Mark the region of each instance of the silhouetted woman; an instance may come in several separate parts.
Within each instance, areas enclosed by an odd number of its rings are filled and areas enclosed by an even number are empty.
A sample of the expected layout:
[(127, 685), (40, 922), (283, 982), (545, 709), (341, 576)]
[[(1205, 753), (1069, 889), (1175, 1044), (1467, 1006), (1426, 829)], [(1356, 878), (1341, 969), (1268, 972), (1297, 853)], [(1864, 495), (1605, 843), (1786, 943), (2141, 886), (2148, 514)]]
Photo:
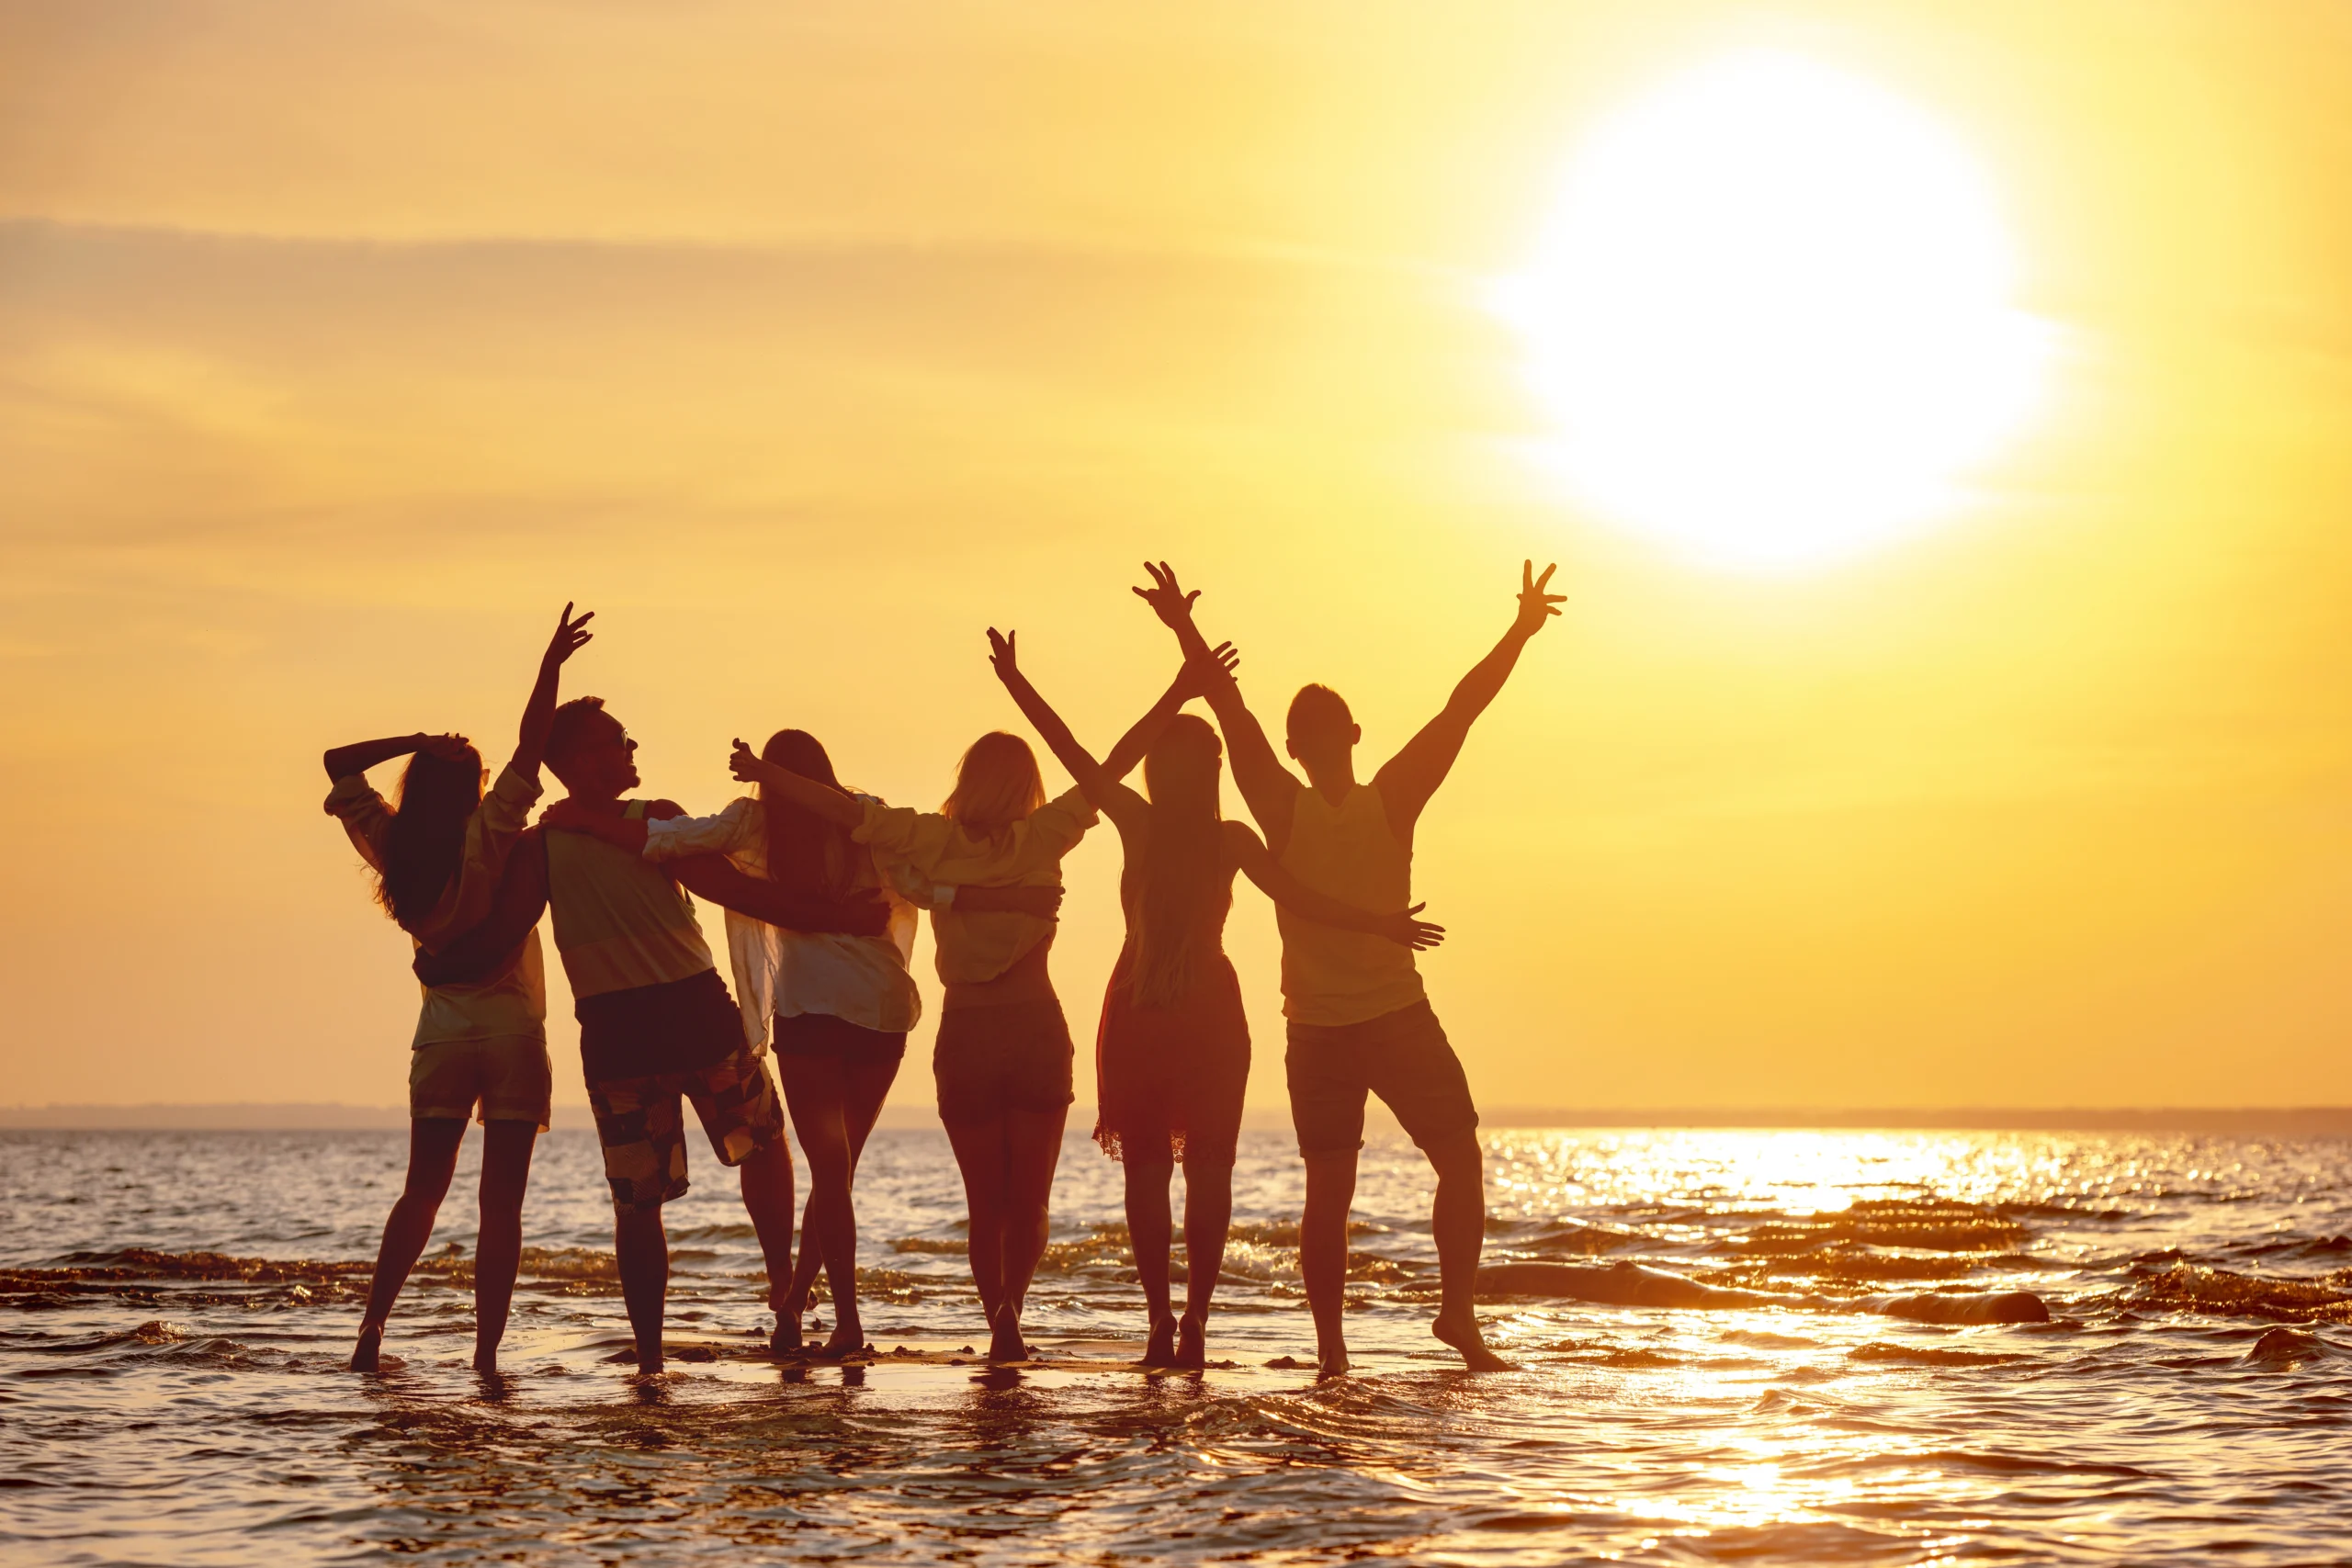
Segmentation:
[[(937, 814), (889, 808), (760, 757), (738, 739), (731, 763), (736, 778), (760, 783), (766, 801), (792, 804), (850, 832), (904, 892), (933, 908), (938, 972), (945, 988), (933, 1062), (938, 1106), (967, 1190), (969, 1266), (990, 1327), (990, 1359), (1008, 1362), (1030, 1359), (1021, 1323), (1025, 1296), (1048, 1236), (1050, 1190), (1072, 1091), (1072, 1043), (1047, 967), (1055, 924), (1033, 912), (973, 907), (971, 896), (986, 888), (1058, 890), (1060, 860), (1093, 823), (1094, 814), (1076, 790), (1047, 803), (1035, 755), (1020, 738), (999, 731), (980, 738), (963, 756), (953, 792)], [(1188, 693), (1171, 687), (1152, 727), (1178, 710)], [(1123, 744), (1127, 768), (1142, 754), (1142, 725)]]
[[(548, 1125), (552, 1083), (544, 1034), (545, 994), (540, 950), (534, 931), (479, 983), (424, 987), (410, 1068), (411, 1150), (404, 1188), (386, 1224), (351, 1367), (377, 1371), (384, 1326), (403, 1281), (425, 1246), (455, 1168), (467, 1121), (479, 1109), (484, 1137), (475, 1269), (477, 1370), (494, 1372), (519, 1260), (521, 1209), (537, 1134)], [(538, 769), (555, 707), (560, 666), (592, 637), (568, 604), (544, 656), (523, 716), (515, 753), (485, 797), (481, 756), (463, 735), (414, 735), (342, 746), (323, 755), (333, 786), (325, 803), (378, 877), (378, 900), (420, 949), (437, 952), (486, 917), (506, 861), (541, 790)], [(409, 755), (396, 809), (368, 784), (368, 769)]]
[[(1145, 1365), (1197, 1368), (1205, 1364), (1205, 1319), (1221, 1268), (1231, 1211), (1231, 1185), (1250, 1061), (1248, 1025), (1237, 977), (1221, 946), (1237, 870), (1296, 916), (1423, 948), (1441, 942), (1443, 929), (1414, 919), (1419, 908), (1377, 916), (1308, 889), (1276, 863), (1250, 828), (1220, 818), (1222, 747), (1215, 728), (1195, 715), (1172, 714), (1149, 741), (1144, 763), (1148, 801), (1098, 766), (1018, 668), (1013, 638), (990, 630), (994, 666), (1008, 690), (1087, 795), (1118, 827), (1125, 854), (1120, 888), (1127, 934), (1106, 996), (1098, 1039), (1098, 1143), (1124, 1166), (1126, 1213), (1136, 1264), (1150, 1315)], [(1184, 1164), (1187, 1306), (1181, 1322), (1170, 1312), (1170, 1181), (1178, 1160)]]

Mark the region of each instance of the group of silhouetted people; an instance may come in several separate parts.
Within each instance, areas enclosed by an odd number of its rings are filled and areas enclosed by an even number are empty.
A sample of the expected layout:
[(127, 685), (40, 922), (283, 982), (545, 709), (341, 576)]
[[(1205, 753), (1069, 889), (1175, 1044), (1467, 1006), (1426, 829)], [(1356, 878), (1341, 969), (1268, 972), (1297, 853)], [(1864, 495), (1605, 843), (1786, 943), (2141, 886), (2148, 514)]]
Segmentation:
[[(803, 1316), (821, 1271), (835, 1319), (820, 1356), (844, 1357), (865, 1346), (856, 1282), (855, 1172), (922, 1007), (909, 964), (918, 909), (931, 910), (943, 996), (933, 1060), (939, 1111), (966, 1186), (970, 1269), (999, 1362), (1028, 1359), (1022, 1309), (1048, 1238), (1050, 1194), (1073, 1090), (1073, 1043), (1047, 965), (1061, 904), (1060, 861), (1104, 814), (1121, 834), (1125, 940), (1110, 980), (1096, 1046), (1098, 1143), (1124, 1166), (1129, 1236), (1149, 1316), (1145, 1366), (1200, 1367), (1227, 1231), (1250, 1048), (1243, 999), (1221, 938), (1238, 872), (1274, 900), (1282, 939), (1287, 1085), (1306, 1178), (1300, 1251), (1322, 1371), (1343, 1371), (1346, 1233), (1368, 1093), (1379, 1095), (1431, 1163), (1443, 1300), (1431, 1331), (1477, 1370), (1506, 1365), (1484, 1343), (1471, 1301), (1486, 1215), (1476, 1115), (1463, 1067), (1428, 1001), (1411, 953), (1442, 940), (1409, 894), (1414, 825), (1479, 716), (1560, 600), (1527, 563), (1513, 626), (1431, 720), (1365, 783), (1354, 773), (1359, 728), (1334, 690), (1303, 687), (1286, 716), (1287, 769), (1240, 696), (1231, 645), (1209, 646), (1172, 571), (1159, 564), (1138, 593), (1176, 636), (1182, 661), (1169, 689), (1100, 761), (1019, 670), (1014, 637), (989, 631), (994, 671), (1076, 784), (1049, 801), (1030, 745), (1001, 730), (973, 742), (939, 811), (917, 812), (844, 788), (823, 745), (801, 729), (778, 730), (757, 753), (737, 739), (731, 769), (757, 791), (707, 818), (639, 797), (635, 740), (595, 696), (557, 703), (561, 667), (592, 636), (568, 604), (541, 661), (513, 758), (493, 782), (465, 737), (417, 734), (329, 750), (327, 804), (377, 876), (379, 901), (412, 939), (423, 997), (410, 1073), (411, 1152), (405, 1188), (387, 1222), (352, 1367), (374, 1371), (397, 1292), (426, 1244), (469, 1117), (483, 1122), (475, 1366), (493, 1371), (517, 1273), (528, 1165), (552, 1103), (539, 922), (547, 915), (577, 1004), (582, 1066), (616, 1212), (616, 1254), (640, 1371), (660, 1371), (668, 1259), (662, 1205), (688, 1190), (684, 1101), (741, 1189), (766, 1262), (775, 1351), (800, 1351)], [(1186, 1303), (1171, 1303), (1170, 1188), (1185, 1166)], [(719, 976), (688, 894), (724, 907), (732, 990)], [(1222, 754), (1229, 746), (1236, 784), (1264, 836), (1220, 815)], [(787, 1111), (810, 1170), (797, 1263)], [(367, 783), (368, 768), (409, 757), (396, 807)], [(544, 764), (568, 792), (530, 825)], [(1182, 709), (1204, 697), (1219, 728)]]

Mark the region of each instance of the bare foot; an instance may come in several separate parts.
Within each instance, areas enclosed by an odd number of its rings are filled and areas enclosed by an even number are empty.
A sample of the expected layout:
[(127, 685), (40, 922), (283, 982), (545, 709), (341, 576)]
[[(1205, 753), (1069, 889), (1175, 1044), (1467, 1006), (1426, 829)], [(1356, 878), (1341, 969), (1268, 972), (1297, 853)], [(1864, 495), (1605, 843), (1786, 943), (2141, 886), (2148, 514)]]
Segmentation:
[(1171, 1313), (1152, 1318), (1146, 1348), (1140, 1364), (1148, 1368), (1163, 1368), (1177, 1365), (1175, 1344), (1177, 1330), (1177, 1318)]
[(1328, 1346), (1317, 1344), (1317, 1367), (1318, 1378), (1335, 1377), (1346, 1374), (1351, 1369), (1351, 1363), (1343, 1341)]
[(1495, 1353), (1486, 1345), (1474, 1311), (1464, 1309), (1442, 1313), (1430, 1326), (1432, 1335), (1463, 1355), (1468, 1370), (1480, 1372), (1517, 1370), (1516, 1365)]
[(1205, 1368), (1204, 1322), (1189, 1312), (1181, 1319), (1174, 1366), (1185, 1370), (1200, 1370)]
[(988, 1358), (991, 1362), (1001, 1363), (1027, 1361), (1032, 1358), (1022, 1334), (1017, 1314), (1009, 1311), (1001, 1314), (993, 1328)]
[(862, 1325), (856, 1319), (845, 1320), (837, 1317), (836, 1326), (822, 1347), (815, 1352), (819, 1357), (829, 1359), (839, 1359), (863, 1351), (865, 1348)]
[(801, 1325), (797, 1314), (779, 1313), (775, 1327), (772, 1330), (769, 1339), (771, 1353), (776, 1355), (797, 1355), (803, 1349), (803, 1341)]
[(641, 1346), (637, 1348), (636, 1359), (638, 1373), (644, 1375), (656, 1375), (663, 1372), (665, 1364), (662, 1348), (657, 1343), (650, 1351)]
[(493, 1378), (499, 1375), (498, 1354), (497, 1346), (477, 1347), (471, 1363), (473, 1371)]
[(381, 1325), (363, 1325), (349, 1363), (349, 1370), (365, 1373), (373, 1373), (379, 1371), (383, 1328)]

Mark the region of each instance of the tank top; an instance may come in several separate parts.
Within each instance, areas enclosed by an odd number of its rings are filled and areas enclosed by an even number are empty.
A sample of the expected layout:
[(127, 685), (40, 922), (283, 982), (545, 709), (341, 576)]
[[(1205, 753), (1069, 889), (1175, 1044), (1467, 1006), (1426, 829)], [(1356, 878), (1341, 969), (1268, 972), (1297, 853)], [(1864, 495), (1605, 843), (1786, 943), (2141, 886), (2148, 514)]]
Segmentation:
[[(659, 865), (583, 832), (544, 832), (548, 862), (548, 899), (554, 937), (576, 998), (678, 981), (716, 967), (687, 893)], [(644, 801), (623, 802), (627, 818), (642, 818)]]
[[(1344, 1027), (1411, 1007), (1426, 995), (1409, 948), (1381, 936), (1323, 925), (1276, 906), (1283, 942), (1282, 974), (1285, 1016), (1302, 1024)], [(1377, 786), (1359, 784), (1336, 805), (1312, 786), (1297, 792), (1292, 831), (1279, 863), (1307, 886), (1354, 907), (1381, 913), (1403, 909), (1410, 904), (1410, 852), (1392, 832)]]

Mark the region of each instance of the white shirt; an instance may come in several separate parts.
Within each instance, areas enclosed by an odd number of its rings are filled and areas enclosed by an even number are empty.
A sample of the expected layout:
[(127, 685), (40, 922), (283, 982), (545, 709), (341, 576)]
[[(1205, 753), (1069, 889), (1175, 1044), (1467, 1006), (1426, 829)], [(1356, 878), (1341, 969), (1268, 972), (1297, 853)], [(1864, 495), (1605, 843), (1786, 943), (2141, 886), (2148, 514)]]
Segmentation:
[[(729, 909), (725, 921), (730, 962), (747, 1043), (758, 1054), (770, 1043), (770, 1015), (825, 1014), (867, 1029), (894, 1033), (911, 1029), (921, 1015), (920, 995), (908, 969), (917, 919), (915, 908), (884, 883), (869, 855), (861, 850), (854, 886), (879, 888), (891, 908), (887, 933), (878, 937), (791, 931)], [(768, 877), (768, 841), (764, 808), (756, 798), (741, 797), (714, 816), (649, 821), (645, 857), (654, 862), (718, 852), (749, 875)]]

